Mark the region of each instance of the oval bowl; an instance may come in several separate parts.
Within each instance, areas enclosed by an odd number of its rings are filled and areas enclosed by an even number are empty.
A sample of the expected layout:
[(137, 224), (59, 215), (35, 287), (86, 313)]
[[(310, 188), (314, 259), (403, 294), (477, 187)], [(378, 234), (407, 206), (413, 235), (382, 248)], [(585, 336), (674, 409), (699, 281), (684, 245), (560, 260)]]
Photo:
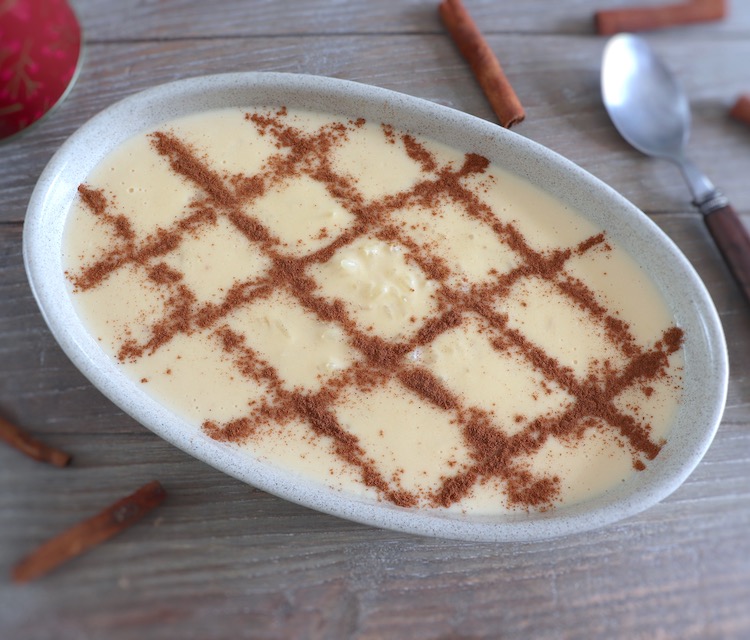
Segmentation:
[[(101, 392), (140, 423), (182, 450), (224, 472), (258, 488), (316, 510), (363, 523), (423, 535), (470, 540), (499, 541), (528, 541), (554, 537), (596, 528), (640, 512), (668, 496), (686, 479), (707, 451), (721, 419), (726, 396), (728, 372), (726, 346), (719, 318), (703, 283), (678, 248), (647, 216), (600, 180), (549, 149), (481, 119), (424, 100), (359, 83), (328, 78), (282, 73), (238, 73), (194, 78), (159, 86), (124, 99), (89, 120), (61, 146), (41, 175), (29, 203), (24, 230), (24, 260), (31, 287), (48, 326), (68, 357)], [(543, 512), (523, 512), (493, 516), (472, 517), (429, 510), (406, 509), (381, 502), (348, 496), (248, 457), (230, 446), (214, 441), (167, 410), (125, 376), (115, 361), (103, 352), (76, 314), (63, 273), (62, 243), (65, 220), (79, 184), (109, 152), (130, 137), (173, 118), (216, 108), (279, 105), (388, 123), (412, 133), (435, 139), (457, 149), (481, 154), (504, 169), (523, 178), (591, 220), (639, 261), (660, 290), (678, 325), (685, 330), (684, 361), (684, 395), (666, 444), (656, 459), (620, 487), (588, 501)]]

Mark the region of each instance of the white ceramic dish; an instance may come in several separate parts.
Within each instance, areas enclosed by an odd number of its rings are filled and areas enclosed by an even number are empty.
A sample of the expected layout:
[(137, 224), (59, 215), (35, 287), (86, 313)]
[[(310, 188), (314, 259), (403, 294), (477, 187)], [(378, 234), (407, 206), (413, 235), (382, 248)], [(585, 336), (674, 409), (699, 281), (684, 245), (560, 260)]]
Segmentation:
[[(676, 246), (639, 210), (599, 180), (548, 149), (486, 121), (420, 99), (361, 84), (327, 78), (273, 73), (244, 73), (195, 78), (156, 87), (112, 105), (80, 128), (58, 151), (43, 172), (29, 202), (24, 231), (24, 258), (31, 286), (49, 328), (74, 364), (112, 401), (152, 431), (178, 447), (226, 473), (259, 488), (318, 510), (364, 523), (420, 534), (463, 539), (499, 541), (528, 541), (584, 531), (633, 515), (665, 498), (685, 480), (708, 449), (722, 416), (728, 376), (726, 347), (719, 318), (702, 282)], [(386, 503), (353, 499), (324, 487), (302, 482), (293, 475), (257, 462), (187, 426), (126, 378), (85, 329), (75, 312), (62, 271), (62, 238), (66, 216), (78, 186), (103, 157), (129, 137), (172, 118), (216, 107), (282, 105), (385, 122), (464, 150), (480, 153), (504, 168), (524, 178), (590, 218), (636, 258), (652, 276), (687, 336), (685, 346), (685, 396), (666, 446), (648, 468), (617, 489), (588, 502), (545, 512), (473, 518), (400, 508)]]

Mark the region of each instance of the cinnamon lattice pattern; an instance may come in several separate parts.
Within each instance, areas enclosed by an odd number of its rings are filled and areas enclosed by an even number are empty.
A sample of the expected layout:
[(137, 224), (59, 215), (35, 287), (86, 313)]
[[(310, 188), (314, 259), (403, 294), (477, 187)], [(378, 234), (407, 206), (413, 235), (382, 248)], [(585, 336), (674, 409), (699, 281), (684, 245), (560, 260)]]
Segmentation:
[[(124, 338), (117, 355), (121, 361), (134, 361), (154, 353), (178, 335), (209, 331), (241, 376), (269, 390), (266, 399), (229, 423), (204, 422), (203, 430), (215, 440), (239, 442), (251, 441), (262, 424), (292, 425), (302, 421), (315, 437), (328, 438), (338, 458), (357, 469), (363, 483), (394, 504), (448, 506), (467, 496), (476, 483), (493, 477), (504, 482), (510, 506), (548, 508), (559, 493), (560, 477), (534, 474), (525, 462), (552, 436), (575, 441), (590, 427), (609, 429), (628, 446), (636, 470), (658, 454), (661, 445), (651, 439), (649, 425), (617, 407), (615, 401), (623, 391), (667, 375), (670, 356), (682, 346), (682, 331), (671, 326), (650, 349), (638, 344), (627, 325), (608, 310), (585, 283), (569, 274), (565, 266), (572, 257), (610, 249), (603, 233), (572, 246), (544, 251), (534, 250), (514, 224), (502, 220), (466, 181), (487, 172), (488, 159), (467, 153), (461, 165), (440, 165), (434, 154), (413, 137), (382, 126), (383, 137), (421, 166), (421, 177), (410, 188), (367, 199), (353, 178), (335, 170), (332, 152), (364, 124), (364, 120), (326, 123), (313, 132), (297, 129), (284, 108), (277, 111), (247, 113), (246, 124), (274, 143), (275, 149), (256, 174), (228, 176), (167, 129), (150, 134), (152, 148), (175, 173), (194, 187), (196, 196), (185, 210), (176, 212), (173, 223), (138, 241), (128, 217), (102, 191), (83, 185), (78, 190), (87, 209), (112, 230), (113, 245), (70, 277), (77, 291), (102, 287), (113, 273), (125, 268), (137, 268), (164, 294), (164, 315), (150, 326), (146, 339)], [(336, 401), (346, 393), (366, 394), (387, 384), (396, 384), (448, 416), (470, 452), (470, 463), (448, 472), (428, 495), (417, 495), (378, 467), (360, 439), (348, 430), (336, 414)], [(425, 365), (407, 356), (432, 344), (442, 335), (470, 321), (480, 323), (488, 345), (501, 357), (520, 359), (545, 382), (563, 390), (572, 399), (555, 412), (540, 415), (510, 429), (484, 408), (471, 405), (460, 391), (450, 388)], [(366, 237), (400, 247), (405, 259), (434, 285), (433, 314), (416, 321), (396, 338), (388, 339), (361, 323), (345, 297), (326, 296), (314, 274), (341, 250)], [(339, 327), (357, 357), (343, 369), (332, 373), (318, 389), (290, 388), (279, 369), (261, 356), (253, 338), (228, 325), (229, 314), (263, 304), (281, 291), (321, 322)], [(610, 361), (581, 378), (514, 326), (498, 306), (516, 284), (543, 280), (559, 296), (587, 316), (622, 357), (616, 370)], [(434, 208), (448, 204), (489, 230), (513, 256), (513, 266), (502, 273), (492, 269), (490, 280), (471, 282), (456, 280), (456, 269), (428, 245), (413, 240), (400, 218), (409, 207)], [(262, 275), (229, 284), (210, 301), (200, 301), (179, 270), (164, 261), (182, 244), (221, 221), (227, 222), (268, 264)], [(253, 206), (267, 193), (302, 178), (316, 182), (351, 216), (352, 221), (330, 239), (323, 229), (310, 251), (290, 252), (272, 228), (253, 213)]]

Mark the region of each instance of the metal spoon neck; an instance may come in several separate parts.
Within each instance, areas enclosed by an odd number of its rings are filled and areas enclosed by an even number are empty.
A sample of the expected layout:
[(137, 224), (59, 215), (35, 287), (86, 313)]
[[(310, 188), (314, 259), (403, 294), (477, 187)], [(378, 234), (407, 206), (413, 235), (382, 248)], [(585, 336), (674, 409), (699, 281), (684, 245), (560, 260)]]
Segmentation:
[(676, 163), (689, 187), (693, 198), (692, 202), (702, 213), (707, 214), (728, 204), (728, 200), (721, 193), (713, 184), (710, 180), (692, 161), (680, 154), (671, 158)]
[(729, 200), (722, 192), (715, 188), (713, 192), (708, 194), (701, 200), (694, 199), (692, 203), (702, 214), (707, 215), (713, 212), (726, 207), (729, 206)]

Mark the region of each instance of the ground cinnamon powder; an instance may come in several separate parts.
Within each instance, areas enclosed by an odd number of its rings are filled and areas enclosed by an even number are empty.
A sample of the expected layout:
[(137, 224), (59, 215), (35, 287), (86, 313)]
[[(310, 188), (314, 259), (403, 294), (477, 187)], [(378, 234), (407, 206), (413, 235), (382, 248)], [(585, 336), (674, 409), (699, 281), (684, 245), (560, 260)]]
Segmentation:
[[(533, 475), (527, 461), (551, 436), (575, 442), (590, 428), (613, 429), (632, 452), (634, 469), (641, 471), (662, 447), (649, 437), (649, 427), (617, 408), (613, 400), (628, 387), (652, 389), (647, 383), (668, 376), (669, 356), (681, 348), (684, 338), (681, 328), (670, 327), (651, 349), (640, 348), (626, 323), (615, 317), (583, 282), (564, 274), (565, 263), (573, 256), (610, 248), (602, 232), (570, 248), (542, 252), (535, 250), (513, 224), (498, 219), (491, 207), (464, 184), (465, 177), (484, 173), (490, 164), (486, 158), (468, 152), (461, 167), (440, 167), (433, 153), (411, 135), (399, 135), (389, 124), (381, 127), (388, 143), (402, 143), (405, 154), (420, 165), (423, 177), (409, 189), (372, 201), (364, 200), (354, 180), (333, 170), (330, 152), (364, 121), (335, 122), (309, 134), (291, 125), (284, 107), (274, 112), (250, 112), (245, 119), (263, 136), (271, 136), (278, 151), (266, 163), (264, 170), (255, 176), (224, 176), (211, 168), (209, 162), (169, 130), (151, 134), (152, 149), (166, 160), (174, 173), (196, 188), (200, 194), (185, 217), (137, 242), (131, 223), (103, 192), (82, 184), (79, 190), (84, 206), (112, 230), (115, 246), (69, 277), (77, 291), (100, 287), (112, 273), (130, 264), (143, 268), (151, 285), (164, 292), (165, 314), (150, 329), (150, 338), (142, 343), (123, 335), (118, 358), (132, 361), (153, 353), (177, 335), (212, 329), (226, 355), (231, 357), (239, 374), (267, 389), (267, 398), (245, 415), (222, 425), (206, 420), (203, 431), (219, 441), (250, 442), (268, 425), (303, 421), (316, 437), (327, 439), (342, 462), (358, 470), (362, 482), (387, 500), (405, 508), (425, 501), (447, 508), (470, 494), (476, 483), (493, 477), (504, 481), (510, 506), (548, 509), (559, 495), (561, 478)], [(472, 463), (457, 470), (447, 468), (441, 485), (428, 496), (417, 496), (382, 475), (357, 438), (337, 418), (336, 402), (345, 390), (358, 389), (363, 394), (393, 379), (422, 401), (449, 414), (471, 454)], [(508, 435), (488, 412), (470, 406), (425, 367), (411, 362), (405, 356), (463, 324), (469, 315), (483, 319), (489, 348), (531, 364), (549, 384), (557, 385), (572, 397), (571, 405), (553, 418), (537, 418), (512, 435)], [(403, 246), (406, 257), (436, 283), (437, 314), (424, 320), (409, 340), (389, 341), (358, 325), (342, 300), (323, 297), (308, 268), (326, 262), (342, 247), (365, 235)], [(256, 303), (283, 289), (307, 312), (342, 329), (360, 359), (314, 392), (289, 388), (278, 372), (251, 347), (252, 340), (231, 330), (223, 321), (233, 310)], [(627, 356), (628, 364), (621, 370), (604, 369), (604, 378), (581, 380), (572, 371), (509, 325), (507, 316), (494, 310), (496, 301), (506, 295), (517, 281), (530, 278), (545, 280), (565, 299), (605, 326), (607, 339)], [(449, 287), (452, 267), (440, 256), (410, 239), (390, 216), (412, 205), (436, 208), (447, 201), (492, 230), (500, 241), (518, 255), (518, 266), (503, 274), (493, 272), (493, 280), (461, 290)], [(271, 230), (252, 215), (252, 203), (277, 184), (305, 175), (319, 182), (357, 221), (322, 248), (304, 256), (289, 255)], [(201, 303), (185, 284), (183, 274), (161, 261), (187, 238), (215, 225), (222, 216), (272, 264), (263, 277), (233, 284), (219, 303)]]

